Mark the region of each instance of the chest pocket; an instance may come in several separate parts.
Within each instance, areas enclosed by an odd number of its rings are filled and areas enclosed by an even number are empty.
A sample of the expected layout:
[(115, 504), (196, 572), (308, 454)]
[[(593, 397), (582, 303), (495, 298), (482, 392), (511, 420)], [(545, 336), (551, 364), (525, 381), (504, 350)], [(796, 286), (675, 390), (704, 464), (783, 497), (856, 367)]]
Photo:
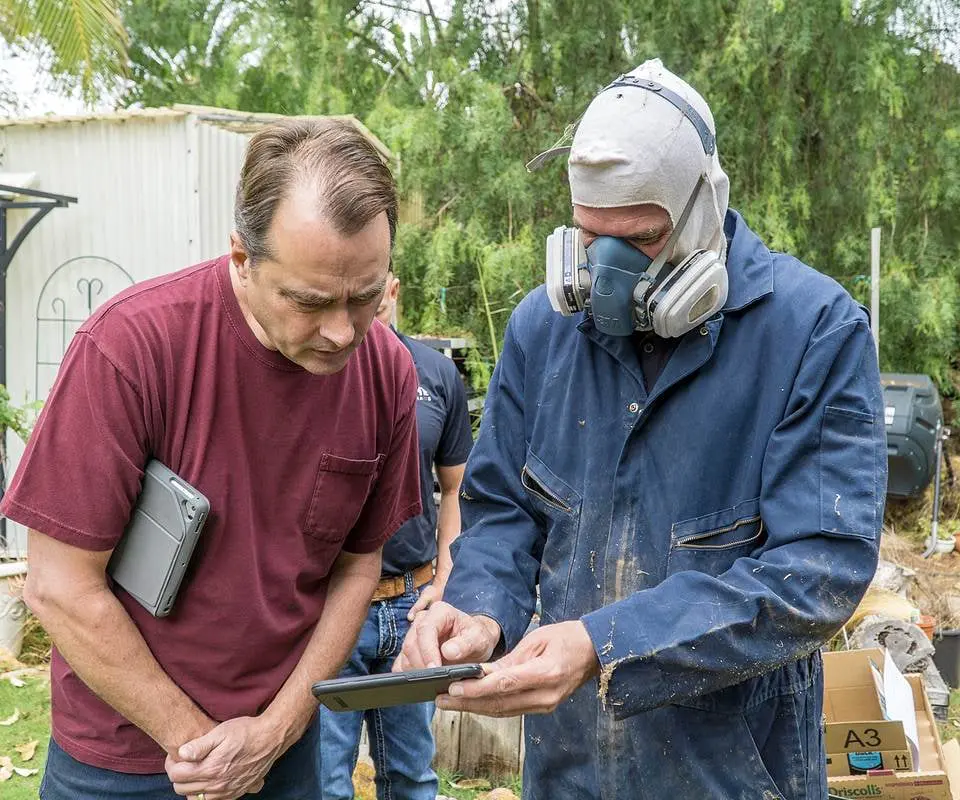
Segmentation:
[(309, 505), (303, 520), (303, 531), (309, 536), (324, 542), (339, 543), (344, 540), (356, 523), (385, 458), (382, 453), (372, 460), (348, 458), (325, 452), (321, 458), (318, 475)]
[(748, 556), (762, 545), (766, 538), (760, 513), (760, 502), (758, 498), (740, 503), (733, 507), (707, 515), (675, 523), (671, 531), (671, 548), (668, 561), (668, 575), (689, 569), (717, 576), (729, 569), (738, 558)]
[(520, 474), (521, 482), (530, 501), (531, 508), (545, 525), (546, 535), (540, 571), (540, 596), (544, 621), (548, 623), (564, 619), (568, 588), (576, 554), (582, 501), (580, 494), (559, 477), (531, 451)]

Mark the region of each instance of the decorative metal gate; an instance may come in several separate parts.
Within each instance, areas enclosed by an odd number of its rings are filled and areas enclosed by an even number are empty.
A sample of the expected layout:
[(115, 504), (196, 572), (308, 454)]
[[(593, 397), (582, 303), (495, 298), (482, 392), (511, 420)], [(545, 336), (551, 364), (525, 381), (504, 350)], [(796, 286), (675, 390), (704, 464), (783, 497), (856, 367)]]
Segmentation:
[(53, 384), (59, 366), (70, 342), (79, 327), (102, 303), (135, 282), (129, 273), (117, 263), (105, 258), (94, 256), (83, 256), (71, 259), (60, 265), (44, 283), (38, 300), (36, 316), (36, 364), (35, 397), (41, 399), (46, 396)]

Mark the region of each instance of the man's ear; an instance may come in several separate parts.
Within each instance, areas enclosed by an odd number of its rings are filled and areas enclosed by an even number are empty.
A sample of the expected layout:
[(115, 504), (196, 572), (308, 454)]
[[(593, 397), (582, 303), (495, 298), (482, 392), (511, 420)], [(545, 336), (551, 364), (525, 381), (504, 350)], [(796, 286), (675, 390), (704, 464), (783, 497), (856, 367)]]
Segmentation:
[(400, 281), (395, 277), (391, 277), (388, 281), (385, 293), (387, 297), (391, 302), (396, 303), (398, 299), (400, 287)]
[(248, 255), (238, 233), (235, 229), (230, 235), (230, 253), (231, 259), (236, 268), (241, 283), (245, 283), (248, 278), (252, 266)]

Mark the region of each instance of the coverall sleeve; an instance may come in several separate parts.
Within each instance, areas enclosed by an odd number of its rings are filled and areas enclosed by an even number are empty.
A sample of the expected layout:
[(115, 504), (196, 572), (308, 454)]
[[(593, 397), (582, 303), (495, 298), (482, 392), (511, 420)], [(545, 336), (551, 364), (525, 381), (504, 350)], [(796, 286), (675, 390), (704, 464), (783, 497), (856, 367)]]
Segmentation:
[(452, 544), (453, 568), (443, 599), (462, 611), (489, 616), (500, 625), (505, 646), (509, 650), (521, 639), (529, 624), (535, 605), (535, 590), (544, 543), (544, 530), (526, 510), (520, 482), (511, 478), (520, 474), (525, 461), (526, 443), (523, 407), (524, 357), (519, 345), (517, 331), (520, 315), (514, 314), (507, 326), (502, 352), (489, 386), (479, 435), (468, 460), (461, 492), (461, 510), (464, 533)]
[(719, 577), (695, 571), (677, 571), (656, 586), (636, 593), (582, 617), (601, 661), (601, 694), (617, 719), (714, 692), (808, 655), (835, 633), (854, 611), (876, 569), (887, 472), (884, 418), (876, 352), (864, 312), (830, 324), (818, 324), (805, 351), (782, 419), (767, 441), (761, 475), (760, 513), (768, 538), (755, 558), (740, 558)]

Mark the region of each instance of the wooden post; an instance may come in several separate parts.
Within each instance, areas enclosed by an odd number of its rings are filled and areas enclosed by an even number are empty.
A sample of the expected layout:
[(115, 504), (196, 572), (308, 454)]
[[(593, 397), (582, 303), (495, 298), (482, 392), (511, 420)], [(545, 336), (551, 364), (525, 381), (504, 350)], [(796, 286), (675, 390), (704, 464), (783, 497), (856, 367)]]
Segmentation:
[(434, 766), (451, 774), (460, 774), (459, 764), (460, 750), (461, 720), (461, 713), (456, 711), (436, 709), (432, 724), (436, 748)]
[(519, 774), (522, 719), (518, 717), (504, 718), (493, 718), (464, 713), (461, 718), (460, 727), (459, 774), (469, 777), (488, 777), (493, 778), (512, 777)]

